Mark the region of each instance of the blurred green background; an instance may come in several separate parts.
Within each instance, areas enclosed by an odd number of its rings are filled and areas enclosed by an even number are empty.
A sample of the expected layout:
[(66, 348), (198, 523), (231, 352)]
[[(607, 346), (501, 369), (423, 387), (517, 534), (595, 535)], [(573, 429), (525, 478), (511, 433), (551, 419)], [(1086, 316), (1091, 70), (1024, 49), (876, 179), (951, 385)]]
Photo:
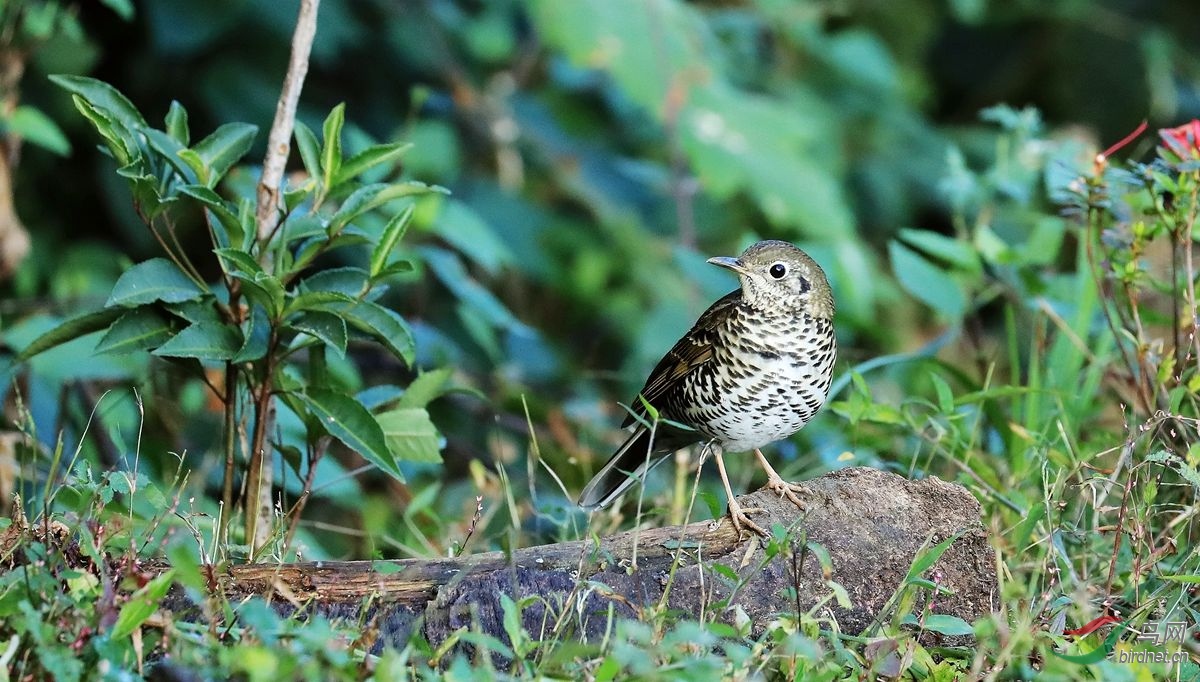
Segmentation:
[[(445, 550), (447, 525), (462, 529), (484, 493), (488, 520), (520, 520), (527, 543), (576, 533), (585, 522), (570, 499), (619, 442), (622, 410), (654, 363), (706, 306), (736, 283), (703, 261), (766, 237), (793, 241), (808, 250), (829, 272), (839, 307), (840, 373), (875, 358), (936, 352), (968, 369), (1008, 362), (995, 296), (982, 275), (947, 266), (954, 253), (927, 259), (895, 240), (910, 229), (961, 239), (985, 211), (990, 234), (1030, 251), (1008, 274), (1019, 291), (1041, 290), (1029, 274), (1056, 264), (1066, 223), (1042, 216), (1050, 189), (1024, 144), (1044, 125), (1070, 171), (1147, 119), (1160, 128), (1200, 116), (1200, 28), (1190, 1), (880, 0), (685, 2), (678, 0), (324, 1), (299, 118), (315, 129), (336, 103), (347, 103), (348, 147), (395, 139), (413, 143), (403, 174), (450, 188), (451, 197), (423, 200), (404, 246), (419, 268), (385, 297), (415, 328), (419, 368), (451, 368), (456, 391), (432, 404), (431, 413), (444, 438), (444, 465), (407, 465), (408, 488), (370, 471), (349, 451), (325, 460), (304, 527), (309, 556), (403, 555)], [(288, 53), (298, 3), (275, 0), (58, 3), (43, 37), (5, 48), (25, 69), (3, 97), (44, 113), (66, 136), (28, 134), (14, 176), (15, 208), (33, 240), (30, 257), (0, 289), (0, 324), (7, 344), (28, 339), (61, 316), (101, 306), (121, 271), (159, 253), (91, 130), (47, 74), (88, 74), (114, 84), (155, 122), (179, 99), (200, 135), (229, 120), (261, 127), (251, 159), (261, 159)], [(208, 403), (201, 382), (158, 359), (88, 355), (87, 349), (67, 348), (37, 360), (21, 394), (47, 444), (59, 433), (101, 464), (129, 466), (140, 434), (140, 465), (155, 479), (168, 478), (185, 450), (195, 486), (218, 485), (218, 410)], [(881, 439), (867, 439), (828, 410), (774, 456), (796, 478), (852, 462), (912, 469)], [(922, 364), (897, 362), (864, 373), (876, 397), (886, 401), (929, 388)], [(375, 355), (352, 351), (343, 371), (350, 385), (407, 384), (412, 371)], [(83, 436), (92, 407), (106, 388), (116, 389), (101, 402), (94, 434)], [(298, 477), (282, 463), (284, 496), (298, 494)], [(184, 226), (199, 252), (208, 240), (200, 225)], [(666, 467), (648, 490), (661, 495), (671, 476)], [(736, 472), (746, 487), (755, 473), (748, 459)], [(130, 386), (146, 406), (143, 426)], [(251, 169), (229, 182), (253, 182)]]

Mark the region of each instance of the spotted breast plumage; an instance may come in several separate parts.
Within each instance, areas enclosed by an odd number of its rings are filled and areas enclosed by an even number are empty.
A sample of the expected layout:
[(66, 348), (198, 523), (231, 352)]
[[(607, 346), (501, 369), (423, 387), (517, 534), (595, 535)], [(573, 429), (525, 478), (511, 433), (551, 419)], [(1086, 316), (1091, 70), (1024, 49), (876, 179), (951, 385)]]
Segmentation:
[[(654, 465), (676, 450), (700, 442), (711, 442), (729, 502), (731, 519), (739, 530), (744, 526), (766, 536), (766, 531), (749, 519), (732, 494), (721, 452), (753, 451), (768, 476), (768, 486), (801, 507), (796, 485), (783, 480), (765, 458), (760, 449), (801, 429), (825, 403), (837, 351), (833, 325), (834, 304), (827, 278), (818, 264), (800, 249), (784, 241), (764, 241), (750, 246), (739, 258), (712, 258), (709, 262), (737, 272), (742, 287), (714, 303), (654, 368), (632, 407), (640, 419), (631, 415), (623, 426), (635, 425), (633, 433), (585, 487), (579, 505), (591, 509), (607, 506)], [(648, 424), (643, 399), (658, 411), (660, 423)]]

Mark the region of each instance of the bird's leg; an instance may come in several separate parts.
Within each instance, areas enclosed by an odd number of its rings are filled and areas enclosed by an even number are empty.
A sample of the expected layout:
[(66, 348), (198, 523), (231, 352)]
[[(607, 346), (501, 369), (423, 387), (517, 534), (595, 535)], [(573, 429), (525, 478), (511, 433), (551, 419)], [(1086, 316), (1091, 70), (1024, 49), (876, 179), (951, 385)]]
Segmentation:
[(768, 481), (767, 485), (772, 491), (777, 493), (782, 497), (786, 497), (798, 507), (803, 510), (806, 506), (796, 493), (804, 490), (803, 486), (785, 481), (770, 464), (761, 451), (761, 449), (756, 449), (755, 453), (760, 464), (768, 476)]
[(718, 448), (714, 453), (719, 473), (726, 491), (730, 518), (736, 530), (741, 534), (743, 526), (764, 537), (770, 537), (769, 533), (749, 518), (750, 513), (761, 511), (755, 508), (743, 508), (737, 501), (732, 491), (723, 461), (722, 452)]

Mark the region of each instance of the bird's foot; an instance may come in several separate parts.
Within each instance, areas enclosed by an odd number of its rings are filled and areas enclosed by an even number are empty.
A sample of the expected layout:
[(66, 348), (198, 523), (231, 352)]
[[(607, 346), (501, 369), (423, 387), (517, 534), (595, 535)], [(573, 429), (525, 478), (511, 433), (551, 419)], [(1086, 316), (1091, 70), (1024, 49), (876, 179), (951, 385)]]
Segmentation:
[(730, 519), (740, 536), (744, 530), (750, 530), (763, 537), (770, 537), (770, 533), (754, 522), (749, 518), (749, 514), (763, 511), (758, 508), (747, 508), (743, 507), (737, 502), (735, 498), (731, 497), (729, 499), (728, 511)]
[(778, 494), (781, 498), (785, 497), (802, 510), (807, 509), (804, 501), (799, 498), (795, 493), (805, 491), (804, 487), (798, 484), (788, 482), (777, 475), (769, 475), (767, 485), (770, 490)]

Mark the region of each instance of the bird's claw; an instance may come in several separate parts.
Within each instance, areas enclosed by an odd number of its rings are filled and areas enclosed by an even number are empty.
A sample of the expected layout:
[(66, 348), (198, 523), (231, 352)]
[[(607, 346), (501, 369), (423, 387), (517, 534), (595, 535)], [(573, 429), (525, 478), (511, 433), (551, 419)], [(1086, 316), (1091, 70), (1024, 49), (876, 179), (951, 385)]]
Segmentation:
[(748, 529), (765, 538), (771, 536), (768, 532), (749, 518), (749, 514), (763, 511), (758, 508), (747, 508), (743, 507), (734, 499), (730, 497), (729, 504), (729, 516), (734, 527), (738, 532), (740, 537), (744, 530)]
[(781, 498), (785, 497), (802, 510), (806, 509), (805, 503), (795, 493), (804, 491), (803, 486), (793, 483), (788, 482), (777, 476), (770, 476), (768, 480), (767, 487), (772, 491), (778, 494)]

